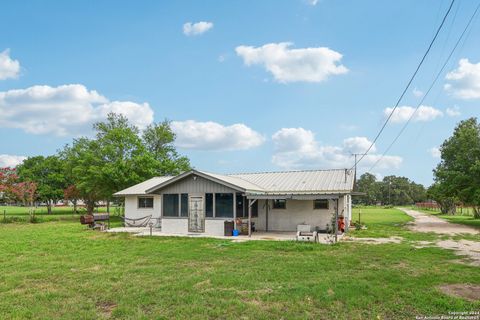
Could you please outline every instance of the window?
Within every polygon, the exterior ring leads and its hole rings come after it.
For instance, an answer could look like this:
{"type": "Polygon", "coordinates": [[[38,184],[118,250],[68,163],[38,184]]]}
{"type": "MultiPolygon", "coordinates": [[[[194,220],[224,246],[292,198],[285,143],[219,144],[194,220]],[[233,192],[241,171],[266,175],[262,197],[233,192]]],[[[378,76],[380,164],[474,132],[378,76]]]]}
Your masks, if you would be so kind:
{"type": "Polygon", "coordinates": [[[286,200],[284,199],[274,199],[273,202],[273,209],[286,209],[286,200]]]}
{"type": "Polygon", "coordinates": [[[218,217],[233,217],[233,204],[234,206],[233,198],[233,194],[231,193],[216,193],[215,196],[215,216],[218,217]]]}
{"type": "Polygon", "coordinates": [[[205,198],[205,209],[206,217],[213,217],[213,194],[211,193],[206,193],[205,198]]]}
{"type": "Polygon", "coordinates": [[[179,195],[177,194],[164,194],[163,197],[163,216],[170,217],[178,217],[179,215],[179,195]]]}
{"type": "Polygon", "coordinates": [[[240,194],[236,194],[236,213],[237,217],[244,217],[244,197],[240,194]]]}
{"type": "MultiPolygon", "coordinates": [[[[251,208],[252,212],[252,217],[258,217],[258,204],[259,200],[257,200],[252,204],[251,208]]],[[[248,211],[249,201],[247,200],[246,199],[244,209],[244,213],[243,217],[246,218],[248,218],[248,211]]],[[[237,214],[238,216],[238,211],[237,214]]]]}
{"type": "Polygon", "coordinates": [[[181,210],[180,215],[183,217],[188,217],[188,194],[181,194],[181,210]]]}
{"type": "Polygon", "coordinates": [[[138,208],[153,208],[154,202],[154,198],[152,197],[138,197],[138,208]]]}
{"type": "Polygon", "coordinates": [[[258,217],[258,204],[259,200],[256,200],[252,205],[252,217],[258,217]]]}
{"type": "Polygon", "coordinates": [[[314,209],[329,209],[329,204],[328,199],[318,199],[314,200],[314,209]]]}

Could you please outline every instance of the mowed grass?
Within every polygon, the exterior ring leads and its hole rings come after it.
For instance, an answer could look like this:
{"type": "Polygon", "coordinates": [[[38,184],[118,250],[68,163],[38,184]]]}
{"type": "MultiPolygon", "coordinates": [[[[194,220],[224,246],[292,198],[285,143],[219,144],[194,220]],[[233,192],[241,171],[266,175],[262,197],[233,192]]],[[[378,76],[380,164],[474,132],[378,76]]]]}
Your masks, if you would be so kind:
{"type": "MultiPolygon", "coordinates": [[[[52,207],[52,213],[49,214],[47,209],[45,206],[41,206],[34,208],[35,218],[35,222],[40,223],[40,222],[63,221],[79,221],[80,216],[86,213],[86,209],[83,207],[77,207],[77,213],[73,212],[73,207],[64,206],[52,207]]],[[[29,207],[17,206],[0,206],[0,223],[25,222],[29,222],[30,218],[29,207]]],[[[94,211],[102,213],[107,211],[105,207],[99,207],[94,211]]],[[[115,211],[115,207],[111,207],[110,212],[113,216],[115,211]]]]}
{"type": "MultiPolygon", "coordinates": [[[[411,319],[416,316],[446,314],[450,311],[472,311],[480,309],[480,302],[471,302],[442,294],[436,287],[448,283],[480,284],[479,268],[458,263],[460,258],[449,251],[437,248],[414,249],[409,243],[376,245],[353,243],[341,243],[331,246],[306,243],[259,241],[236,243],[225,240],[194,238],[136,237],[126,234],[108,234],[86,230],[76,222],[53,222],[38,224],[0,224],[0,319],[37,318],[91,319],[106,318],[131,319],[239,319],[310,319],[411,319]]],[[[381,228],[402,228],[395,225],[400,221],[407,222],[409,218],[388,210],[383,213],[375,211],[365,214],[366,223],[371,226],[370,232],[381,233],[381,228]]]]}
{"type": "Polygon", "coordinates": [[[412,209],[430,214],[446,220],[453,223],[461,224],[470,226],[476,228],[480,229],[480,219],[476,219],[473,217],[473,213],[471,208],[464,208],[461,213],[458,209],[456,215],[447,215],[443,214],[439,211],[432,210],[412,207],[412,209]]]}
{"type": "Polygon", "coordinates": [[[358,237],[362,238],[367,237],[379,238],[400,237],[409,240],[417,241],[422,240],[435,240],[439,238],[438,234],[430,233],[422,233],[410,231],[407,227],[408,223],[412,223],[414,219],[406,214],[402,210],[395,208],[373,207],[355,207],[352,211],[352,215],[353,221],[358,221],[360,212],[360,221],[367,229],[355,230],[355,227],[351,227],[350,235],[354,237],[358,237]]]}

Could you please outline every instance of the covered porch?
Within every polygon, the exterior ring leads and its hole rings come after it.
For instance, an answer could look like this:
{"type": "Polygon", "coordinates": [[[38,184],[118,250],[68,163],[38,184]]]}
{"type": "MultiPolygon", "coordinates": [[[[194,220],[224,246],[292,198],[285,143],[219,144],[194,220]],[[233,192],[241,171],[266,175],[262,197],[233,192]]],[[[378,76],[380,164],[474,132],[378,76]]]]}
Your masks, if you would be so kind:
{"type": "Polygon", "coordinates": [[[347,231],[351,215],[351,198],[349,194],[335,194],[301,193],[282,194],[246,193],[245,195],[248,208],[248,215],[246,219],[249,226],[247,236],[250,237],[268,238],[269,236],[278,237],[287,234],[291,235],[291,238],[295,239],[298,231],[309,233],[317,232],[320,242],[325,239],[329,238],[328,234],[333,234],[331,241],[337,241],[343,232],[347,231]],[[252,206],[258,207],[258,214],[252,217],[252,206]]]}

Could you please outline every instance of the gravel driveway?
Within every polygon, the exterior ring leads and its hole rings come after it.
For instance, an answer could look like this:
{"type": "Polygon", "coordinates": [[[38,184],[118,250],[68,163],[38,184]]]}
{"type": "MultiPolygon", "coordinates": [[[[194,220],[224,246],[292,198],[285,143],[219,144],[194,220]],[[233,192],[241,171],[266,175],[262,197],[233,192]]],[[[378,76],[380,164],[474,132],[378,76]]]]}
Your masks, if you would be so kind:
{"type": "Polygon", "coordinates": [[[414,218],[415,220],[411,228],[412,230],[420,232],[432,232],[440,234],[454,235],[463,234],[476,234],[480,233],[477,229],[469,226],[451,223],[446,221],[442,219],[428,214],[413,210],[403,208],[399,208],[404,212],[414,218]]]}
{"type": "MultiPolygon", "coordinates": [[[[453,235],[466,234],[476,234],[480,233],[477,229],[468,226],[451,223],[437,217],[413,210],[403,208],[399,208],[403,211],[415,219],[411,227],[412,230],[419,232],[433,232],[439,234],[453,235]]],[[[453,240],[449,239],[435,242],[430,244],[446,249],[454,250],[457,255],[468,257],[470,261],[469,264],[476,266],[480,266],[480,242],[467,240],[463,239],[459,240],[453,240]]]]}

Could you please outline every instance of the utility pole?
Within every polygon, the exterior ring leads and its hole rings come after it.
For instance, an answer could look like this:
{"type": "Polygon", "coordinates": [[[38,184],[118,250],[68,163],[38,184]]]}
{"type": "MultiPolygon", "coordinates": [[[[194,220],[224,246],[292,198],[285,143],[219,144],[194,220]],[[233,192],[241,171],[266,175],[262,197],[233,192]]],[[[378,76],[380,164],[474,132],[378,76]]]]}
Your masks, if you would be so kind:
{"type": "Polygon", "coordinates": [[[352,153],[350,154],[354,156],[355,163],[354,161],[354,182],[356,182],[357,165],[357,156],[363,155],[361,154],[363,153],[352,153]]]}

